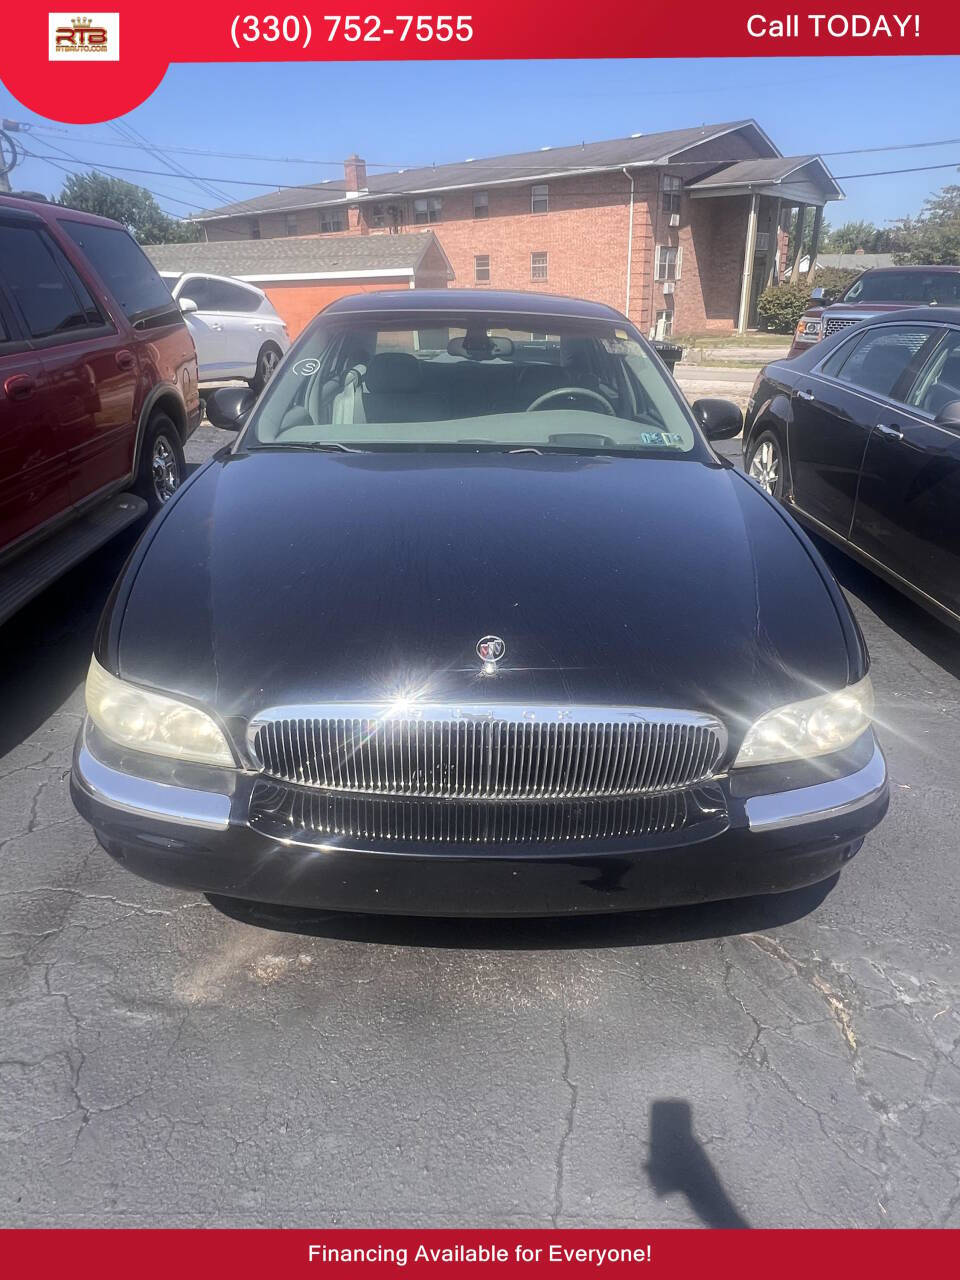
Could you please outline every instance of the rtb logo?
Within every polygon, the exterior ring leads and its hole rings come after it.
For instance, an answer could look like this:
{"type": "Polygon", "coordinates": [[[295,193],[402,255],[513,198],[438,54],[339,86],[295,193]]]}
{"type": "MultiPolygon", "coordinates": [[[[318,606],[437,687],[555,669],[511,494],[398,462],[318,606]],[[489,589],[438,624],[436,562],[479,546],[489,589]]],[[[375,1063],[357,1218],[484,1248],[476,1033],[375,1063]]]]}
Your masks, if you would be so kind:
{"type": "Polygon", "coordinates": [[[78,62],[119,61],[119,13],[102,13],[79,15],[68,13],[49,13],[49,61],[78,62]]]}

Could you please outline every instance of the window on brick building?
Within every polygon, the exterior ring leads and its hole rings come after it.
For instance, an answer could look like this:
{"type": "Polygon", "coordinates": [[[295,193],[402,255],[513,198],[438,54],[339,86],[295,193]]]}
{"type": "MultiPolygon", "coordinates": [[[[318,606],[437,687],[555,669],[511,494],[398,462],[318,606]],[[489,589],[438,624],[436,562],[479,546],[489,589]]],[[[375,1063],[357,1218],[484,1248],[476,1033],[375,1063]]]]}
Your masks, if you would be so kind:
{"type": "Polygon", "coordinates": [[[250,222],[250,234],[252,239],[257,240],[261,240],[261,230],[259,218],[253,218],[250,222]]]}
{"type": "Polygon", "coordinates": [[[682,249],[678,247],[661,245],[656,247],[655,270],[655,279],[662,282],[679,280],[681,272],[682,249]]]}
{"type": "Polygon", "coordinates": [[[655,325],[653,337],[657,339],[663,339],[671,337],[673,332],[673,321],[674,313],[672,309],[656,310],[655,317],[655,325]]]}
{"type": "Polygon", "coordinates": [[[681,202],[682,181],[680,177],[669,175],[663,175],[661,187],[662,197],[662,211],[671,214],[680,212],[681,202]]]}
{"type": "Polygon", "coordinates": [[[545,183],[540,185],[536,185],[531,188],[531,213],[545,213],[549,211],[549,188],[545,183]]]}
{"type": "Polygon", "coordinates": [[[285,215],[285,235],[296,235],[298,232],[298,221],[296,213],[289,213],[285,215]]]}
{"type": "Polygon", "coordinates": [[[345,218],[342,210],[336,209],[334,210],[321,210],[319,216],[320,232],[325,233],[341,231],[346,229],[345,218]]]}
{"type": "Polygon", "coordinates": [[[479,191],[474,193],[474,218],[479,219],[486,219],[489,215],[489,200],[487,191],[479,191]]]}
{"type": "Polygon", "coordinates": [[[531,253],[531,281],[546,281],[548,278],[548,255],[546,251],[531,253]]]}
{"type": "Polygon", "coordinates": [[[490,259],[489,255],[478,255],[474,257],[475,269],[475,284],[490,283],[490,259]]]}
{"type": "Polygon", "coordinates": [[[432,198],[419,198],[414,201],[414,224],[425,224],[439,222],[442,208],[442,200],[438,197],[432,198]]]}

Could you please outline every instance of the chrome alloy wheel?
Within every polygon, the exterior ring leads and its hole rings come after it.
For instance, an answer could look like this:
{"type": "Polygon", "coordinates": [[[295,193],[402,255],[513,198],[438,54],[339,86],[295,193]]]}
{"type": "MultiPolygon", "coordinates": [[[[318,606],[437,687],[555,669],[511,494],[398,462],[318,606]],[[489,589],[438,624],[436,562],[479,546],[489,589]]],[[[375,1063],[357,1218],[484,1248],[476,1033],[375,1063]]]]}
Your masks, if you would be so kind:
{"type": "Polygon", "coordinates": [[[771,438],[765,438],[752,455],[748,473],[769,495],[776,496],[781,476],[781,461],[779,449],[771,438]]]}
{"type": "Polygon", "coordinates": [[[271,379],[279,364],[280,360],[280,353],[273,349],[269,349],[262,354],[261,359],[261,380],[264,385],[271,379]]]}
{"type": "Polygon", "coordinates": [[[154,442],[151,464],[151,469],[154,491],[159,502],[164,503],[169,499],[180,485],[180,470],[176,453],[165,435],[158,435],[154,442]]]}

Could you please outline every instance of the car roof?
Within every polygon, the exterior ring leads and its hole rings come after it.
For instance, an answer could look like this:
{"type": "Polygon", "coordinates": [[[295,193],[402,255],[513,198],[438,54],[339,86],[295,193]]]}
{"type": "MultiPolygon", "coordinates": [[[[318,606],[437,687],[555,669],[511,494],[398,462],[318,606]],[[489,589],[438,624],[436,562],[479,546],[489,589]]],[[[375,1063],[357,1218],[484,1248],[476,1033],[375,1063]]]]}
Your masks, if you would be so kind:
{"type": "Polygon", "coordinates": [[[127,229],[116,221],[42,199],[4,195],[0,195],[0,209],[35,217],[47,222],[55,222],[64,218],[112,228],[127,229]]]}
{"type": "Polygon", "coordinates": [[[914,306],[883,313],[863,322],[864,328],[878,324],[897,324],[906,321],[960,325],[960,307],[952,307],[940,305],[914,306]]]}
{"type": "Polygon", "coordinates": [[[323,315],[368,313],[372,314],[421,312],[428,313],[468,312],[549,316],[553,318],[571,318],[626,321],[621,313],[606,304],[557,295],[532,292],[477,289],[402,290],[347,295],[332,302],[324,311],[323,315]]]}
{"type": "Polygon", "coordinates": [[[899,274],[907,272],[926,273],[955,273],[960,272],[960,265],[935,265],[905,264],[900,266],[892,266],[868,268],[863,274],[887,274],[894,273],[899,274]]]}

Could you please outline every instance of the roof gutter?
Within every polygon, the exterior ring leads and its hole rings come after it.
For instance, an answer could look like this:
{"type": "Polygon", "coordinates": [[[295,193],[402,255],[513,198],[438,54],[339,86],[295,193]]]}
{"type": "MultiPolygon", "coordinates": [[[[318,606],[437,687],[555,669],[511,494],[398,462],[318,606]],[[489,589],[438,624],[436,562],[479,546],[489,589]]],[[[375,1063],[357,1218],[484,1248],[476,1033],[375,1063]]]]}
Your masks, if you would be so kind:
{"type": "MultiPolygon", "coordinates": [[[[324,280],[378,278],[412,278],[416,272],[412,266],[404,268],[374,269],[349,269],[304,273],[279,273],[259,272],[251,274],[233,274],[231,278],[250,283],[273,282],[320,281],[324,280]]],[[[201,268],[194,268],[183,274],[201,273],[201,268]]]]}
{"type": "Polygon", "coordinates": [[[634,223],[635,199],[635,179],[625,166],[621,170],[627,178],[630,184],[627,257],[626,276],[626,293],[624,314],[629,320],[629,313],[631,293],[632,259],[632,250],[634,223]]]}

